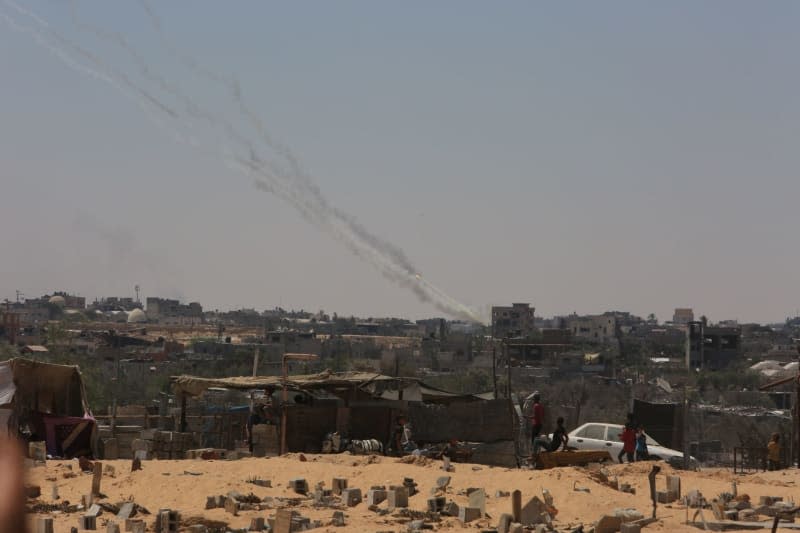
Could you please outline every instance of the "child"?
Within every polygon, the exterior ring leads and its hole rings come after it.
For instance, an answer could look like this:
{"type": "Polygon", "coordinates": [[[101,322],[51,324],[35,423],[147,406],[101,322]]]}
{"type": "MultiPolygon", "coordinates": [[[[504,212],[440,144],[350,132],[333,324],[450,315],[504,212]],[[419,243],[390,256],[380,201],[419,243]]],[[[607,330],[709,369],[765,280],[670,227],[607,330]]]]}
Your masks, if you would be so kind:
{"type": "Polygon", "coordinates": [[[643,428],[640,426],[637,431],[636,436],[636,461],[642,461],[648,459],[647,438],[643,428]]]}
{"type": "Polygon", "coordinates": [[[767,446],[768,464],[768,470],[772,471],[780,469],[780,448],[779,439],[780,437],[778,433],[773,433],[770,441],[767,446]]]}

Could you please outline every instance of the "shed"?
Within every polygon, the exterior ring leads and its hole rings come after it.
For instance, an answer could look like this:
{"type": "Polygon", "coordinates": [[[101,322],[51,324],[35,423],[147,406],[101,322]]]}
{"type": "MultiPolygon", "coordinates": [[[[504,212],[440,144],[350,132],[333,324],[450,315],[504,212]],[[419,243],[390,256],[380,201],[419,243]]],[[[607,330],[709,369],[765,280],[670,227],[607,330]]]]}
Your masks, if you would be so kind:
{"type": "Polygon", "coordinates": [[[52,456],[65,457],[87,456],[92,455],[92,444],[96,425],[89,409],[82,377],[77,366],[60,365],[20,358],[0,362],[0,430],[12,435],[22,434],[31,440],[45,440],[47,447],[47,453],[52,456]]]}

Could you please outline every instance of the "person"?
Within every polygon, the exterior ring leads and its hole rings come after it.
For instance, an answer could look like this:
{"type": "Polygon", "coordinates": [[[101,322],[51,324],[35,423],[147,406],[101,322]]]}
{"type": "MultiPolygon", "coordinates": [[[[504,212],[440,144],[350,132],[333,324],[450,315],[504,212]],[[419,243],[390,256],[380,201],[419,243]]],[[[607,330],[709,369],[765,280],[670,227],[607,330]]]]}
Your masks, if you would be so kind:
{"type": "Polygon", "coordinates": [[[246,426],[247,440],[250,452],[253,452],[253,427],[256,425],[267,423],[267,418],[264,405],[259,403],[255,405],[253,410],[249,415],[246,426]]]}
{"type": "Polygon", "coordinates": [[[527,417],[531,420],[531,442],[535,450],[536,448],[536,441],[542,429],[544,421],[544,408],[540,401],[540,393],[537,391],[532,394],[533,403],[531,409],[531,415],[527,417]]]}
{"type": "Polygon", "coordinates": [[[643,427],[639,426],[636,433],[636,461],[641,461],[648,460],[649,456],[647,446],[647,437],[643,427]]]}
{"type": "Polygon", "coordinates": [[[780,470],[780,459],[781,451],[779,441],[780,437],[778,433],[773,433],[773,434],[767,446],[768,470],[773,471],[780,470]]]}
{"type": "Polygon", "coordinates": [[[618,459],[619,463],[623,463],[623,455],[627,457],[628,462],[633,462],[636,445],[636,432],[632,413],[628,413],[625,426],[624,426],[623,431],[619,436],[623,443],[623,447],[618,455],[618,459]]]}
{"type": "Polygon", "coordinates": [[[23,458],[24,457],[22,448],[16,440],[10,437],[0,435],[0,480],[0,529],[0,533],[25,533],[27,529],[26,525],[23,458]]]}
{"type": "Polygon", "coordinates": [[[418,448],[412,439],[411,427],[404,415],[397,416],[397,424],[395,428],[393,447],[395,451],[398,455],[404,455],[407,453],[411,453],[418,448]]]}
{"type": "Polygon", "coordinates": [[[549,452],[553,452],[557,451],[561,446],[565,452],[569,441],[569,437],[564,426],[564,417],[558,417],[557,422],[557,427],[553,434],[550,445],[548,449],[549,452]]]}

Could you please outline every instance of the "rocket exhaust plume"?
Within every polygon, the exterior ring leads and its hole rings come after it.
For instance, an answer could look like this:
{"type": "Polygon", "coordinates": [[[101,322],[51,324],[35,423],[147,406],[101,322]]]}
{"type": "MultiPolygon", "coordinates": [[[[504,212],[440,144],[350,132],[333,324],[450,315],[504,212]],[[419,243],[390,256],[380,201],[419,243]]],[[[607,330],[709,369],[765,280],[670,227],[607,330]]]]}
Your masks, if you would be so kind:
{"type": "Polygon", "coordinates": [[[123,34],[81,22],[76,4],[71,2],[72,23],[77,29],[122,51],[131,59],[133,69],[127,70],[109,63],[96,54],[60,33],[41,17],[10,0],[1,0],[6,9],[0,11],[0,18],[13,29],[29,34],[39,44],[53,53],[72,69],[104,82],[135,101],[158,126],[166,130],[178,141],[220,156],[227,164],[249,176],[257,189],[275,195],[293,207],[305,220],[337,241],[357,257],[377,270],[381,275],[447,315],[472,322],[483,322],[474,310],[452,298],[420,275],[420,270],[411,262],[402,249],[373,233],[353,216],[330,204],[314,180],[303,168],[298,158],[286,147],[276,141],[267,131],[262,120],[247,104],[241,87],[236,79],[219,75],[178,50],[170,44],[163,25],[150,5],[144,0],[139,2],[161,44],[168,54],[194,75],[220,85],[239,115],[227,116],[200,102],[148,62],[123,34]],[[198,124],[206,125],[215,133],[216,143],[204,143],[193,134],[198,124]]]}

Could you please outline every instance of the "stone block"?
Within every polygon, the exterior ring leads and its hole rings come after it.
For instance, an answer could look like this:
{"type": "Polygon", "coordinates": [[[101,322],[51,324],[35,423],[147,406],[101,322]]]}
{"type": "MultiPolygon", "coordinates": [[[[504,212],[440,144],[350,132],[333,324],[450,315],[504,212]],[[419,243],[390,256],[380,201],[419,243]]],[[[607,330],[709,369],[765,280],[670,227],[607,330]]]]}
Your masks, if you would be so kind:
{"type": "Polygon", "coordinates": [[[342,497],[343,503],[349,507],[355,506],[362,502],[362,497],[361,490],[357,488],[349,488],[342,491],[342,497]]]}
{"type": "Polygon", "coordinates": [[[368,506],[374,505],[378,505],[387,499],[387,491],[383,489],[371,489],[367,491],[367,502],[368,506]]]}
{"type": "Polygon", "coordinates": [[[146,525],[144,520],[140,519],[129,519],[125,521],[125,531],[132,533],[145,533],[146,529],[146,525]]]}
{"type": "Polygon", "coordinates": [[[117,514],[117,519],[121,522],[123,522],[132,516],[134,512],[135,504],[132,502],[126,502],[121,506],[119,511],[117,514]]]}
{"type": "Polygon", "coordinates": [[[263,517],[256,517],[251,519],[250,525],[249,527],[249,531],[263,531],[265,528],[265,521],[263,517]]]}
{"type": "Polygon", "coordinates": [[[332,525],[336,527],[345,527],[345,517],[343,511],[334,511],[332,519],[332,525]]]}
{"type": "Polygon", "coordinates": [[[79,529],[84,530],[96,530],[96,516],[89,515],[85,515],[79,518],[79,529]]]}
{"type": "Polygon", "coordinates": [[[388,506],[390,510],[397,508],[408,508],[408,490],[404,487],[396,487],[387,491],[388,506]]]}
{"type": "Polygon", "coordinates": [[[308,493],[308,484],[306,480],[302,478],[295,478],[289,481],[289,487],[295,492],[299,494],[303,494],[304,495],[308,493]]]}
{"type": "Polygon", "coordinates": [[[497,533],[509,533],[510,526],[513,522],[513,515],[506,513],[500,515],[497,528],[497,533]]]}
{"type": "Polygon", "coordinates": [[[436,498],[431,498],[427,500],[427,507],[429,512],[433,513],[437,513],[441,511],[444,507],[446,503],[446,497],[434,497],[436,498]]]}
{"type": "Polygon", "coordinates": [[[342,491],[347,488],[348,484],[348,480],[345,478],[332,478],[332,489],[334,495],[341,495],[342,491]]]}
{"type": "Polygon", "coordinates": [[[666,475],[667,492],[674,493],[675,495],[675,500],[680,499],[681,495],[681,480],[680,476],[668,475],[667,477],[666,475]]]}
{"type": "Polygon", "coordinates": [[[620,530],[622,522],[622,518],[618,516],[604,515],[596,524],[594,529],[595,533],[615,533],[620,530]]]}
{"type": "Polygon", "coordinates": [[[450,502],[446,503],[444,507],[441,511],[441,514],[454,517],[458,517],[460,506],[451,500],[450,502]]]}
{"type": "Polygon", "coordinates": [[[483,517],[485,515],[486,501],[486,494],[484,489],[478,489],[469,494],[468,498],[469,500],[468,507],[478,509],[480,513],[480,517],[483,517]]]}
{"type": "Polygon", "coordinates": [[[239,503],[233,498],[225,498],[224,507],[225,511],[230,514],[234,516],[238,516],[239,507],[239,503]]]}
{"type": "Polygon", "coordinates": [[[634,523],[622,523],[620,526],[620,533],[641,533],[641,525],[634,523]]]}
{"type": "Polygon", "coordinates": [[[461,522],[465,524],[477,519],[482,518],[483,514],[479,508],[473,507],[465,507],[460,508],[458,517],[461,522]]]}
{"type": "Polygon", "coordinates": [[[36,519],[36,533],[54,533],[53,518],[47,517],[41,517],[36,519]]]}

